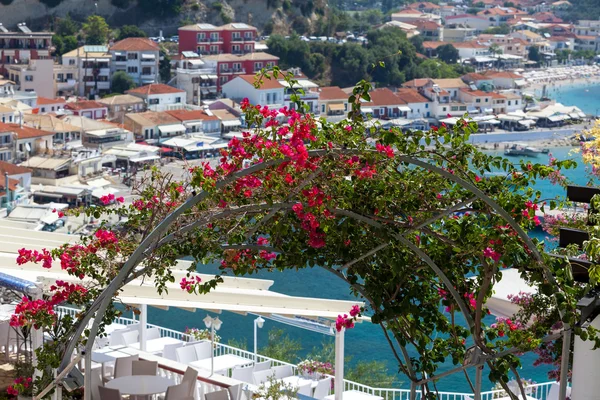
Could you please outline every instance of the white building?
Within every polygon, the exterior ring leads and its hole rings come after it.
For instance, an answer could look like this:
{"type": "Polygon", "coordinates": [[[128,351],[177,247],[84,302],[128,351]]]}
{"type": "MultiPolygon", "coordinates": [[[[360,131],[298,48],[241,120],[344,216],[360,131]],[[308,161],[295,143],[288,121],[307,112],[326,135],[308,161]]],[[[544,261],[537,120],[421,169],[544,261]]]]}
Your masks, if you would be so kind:
{"type": "Polygon", "coordinates": [[[469,27],[475,29],[475,35],[485,30],[494,25],[494,22],[484,17],[470,14],[461,14],[459,15],[445,17],[445,21],[446,25],[460,25],[469,27]]]}
{"type": "Polygon", "coordinates": [[[112,45],[109,51],[112,61],[111,70],[113,73],[119,71],[125,71],[131,76],[137,85],[144,85],[159,82],[159,48],[158,44],[149,39],[144,38],[131,37],[122,40],[112,45]]]}
{"type": "MultiPolygon", "coordinates": [[[[111,78],[111,56],[106,46],[83,46],[62,55],[62,67],[54,67],[54,75],[59,81],[56,85],[57,93],[63,92],[65,94],[74,91],[80,96],[87,96],[90,94],[107,94],[110,92],[111,78]]],[[[53,95],[44,97],[54,97],[54,93],[53,95]]]]}
{"type": "Polygon", "coordinates": [[[279,81],[272,79],[264,79],[259,88],[254,87],[255,75],[241,75],[236,77],[222,86],[222,90],[224,97],[230,98],[237,101],[247,98],[251,104],[278,108],[284,105],[284,87],[279,81]]]}
{"type": "Polygon", "coordinates": [[[140,98],[144,100],[149,110],[158,111],[163,111],[169,109],[169,106],[181,106],[186,103],[187,95],[187,91],[163,84],[148,84],[150,85],[143,86],[129,90],[126,93],[140,98]]]}
{"type": "Polygon", "coordinates": [[[433,102],[429,99],[419,93],[416,89],[406,88],[401,88],[396,91],[396,96],[403,100],[411,110],[407,115],[408,120],[409,119],[428,118],[433,116],[433,102]]]}
{"type": "Polygon", "coordinates": [[[215,68],[208,65],[195,53],[183,52],[180,56],[180,60],[177,61],[176,78],[176,87],[180,89],[185,90],[188,101],[192,104],[201,104],[202,100],[214,98],[217,92],[217,84],[218,76],[215,68]]]}

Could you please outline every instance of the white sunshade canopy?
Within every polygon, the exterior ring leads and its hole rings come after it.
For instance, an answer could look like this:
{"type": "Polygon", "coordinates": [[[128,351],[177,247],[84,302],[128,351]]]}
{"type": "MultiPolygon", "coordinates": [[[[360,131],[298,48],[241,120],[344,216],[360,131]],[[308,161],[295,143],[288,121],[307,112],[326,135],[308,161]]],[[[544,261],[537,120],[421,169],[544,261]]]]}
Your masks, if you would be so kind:
{"type": "MultiPolygon", "coordinates": [[[[334,321],[339,314],[347,313],[354,304],[365,305],[358,301],[346,301],[290,296],[271,291],[272,280],[229,277],[224,277],[224,281],[208,294],[202,295],[190,294],[180,289],[179,282],[188,273],[182,268],[187,268],[191,262],[182,260],[174,271],[175,282],[168,285],[169,294],[158,295],[153,279],[135,280],[126,285],[119,296],[120,301],[133,305],[148,305],[162,308],[169,307],[183,308],[187,310],[204,309],[215,311],[230,311],[244,314],[249,313],[267,315],[300,316],[312,319],[326,318],[334,321]]],[[[34,231],[26,229],[11,228],[11,236],[0,234],[0,272],[30,281],[38,281],[45,289],[59,280],[81,283],[79,279],[69,275],[60,268],[59,262],[55,262],[50,270],[41,266],[30,263],[17,266],[16,259],[19,248],[25,247],[29,249],[52,248],[57,247],[67,242],[77,241],[77,236],[34,231]]],[[[205,282],[212,279],[215,275],[197,274],[205,282]]],[[[5,223],[0,221],[0,228],[5,223]]]]}
{"type": "Polygon", "coordinates": [[[230,127],[241,126],[241,121],[237,120],[225,120],[221,122],[224,127],[230,127]]]}
{"type": "Polygon", "coordinates": [[[533,294],[537,292],[537,289],[527,284],[520,276],[518,270],[514,269],[506,269],[501,271],[502,276],[502,280],[496,283],[493,288],[494,294],[487,300],[486,305],[492,314],[498,317],[509,318],[518,312],[521,306],[512,303],[508,297],[511,295],[517,295],[520,293],[526,293],[533,294]]]}
{"type": "Polygon", "coordinates": [[[167,133],[184,132],[186,131],[186,127],[184,125],[180,124],[171,124],[173,125],[169,125],[159,126],[158,129],[159,129],[161,133],[167,133]]]}
{"type": "Polygon", "coordinates": [[[410,112],[412,111],[410,107],[406,106],[399,106],[398,109],[400,111],[406,112],[410,112]]]}

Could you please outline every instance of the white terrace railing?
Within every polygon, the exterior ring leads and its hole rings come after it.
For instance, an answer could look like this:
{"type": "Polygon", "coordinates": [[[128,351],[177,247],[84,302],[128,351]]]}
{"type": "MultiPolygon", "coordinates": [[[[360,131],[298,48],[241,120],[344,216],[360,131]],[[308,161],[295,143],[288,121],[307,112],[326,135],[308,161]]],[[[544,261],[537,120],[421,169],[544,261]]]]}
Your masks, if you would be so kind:
{"type": "MultiPolygon", "coordinates": [[[[395,388],[375,388],[348,380],[344,380],[344,391],[354,390],[381,397],[385,400],[410,400],[410,390],[395,388]]],[[[199,376],[199,398],[203,399],[203,394],[228,387],[240,382],[222,376],[214,375],[210,377],[199,376]]],[[[158,362],[161,375],[174,378],[178,381],[183,374],[187,366],[183,364],[160,357],[155,357],[158,362]]],[[[527,396],[539,400],[548,400],[550,389],[554,381],[537,384],[528,385],[525,389],[527,396]]],[[[256,356],[252,352],[220,343],[215,343],[215,356],[230,354],[253,360],[256,356]]],[[[162,337],[169,337],[185,341],[192,341],[191,336],[179,331],[148,323],[149,328],[158,328],[162,337]]],[[[472,400],[473,393],[438,392],[438,400],[472,400]]],[[[294,374],[297,374],[297,365],[274,359],[258,354],[256,358],[256,362],[271,361],[272,366],[288,365],[292,367],[294,374]]],[[[508,396],[503,390],[493,390],[482,393],[481,400],[493,400],[508,396]]],[[[138,324],[137,320],[124,317],[118,317],[113,322],[124,325],[138,324]]],[[[58,311],[62,314],[76,315],[80,310],[61,306],[58,311]]],[[[416,400],[423,400],[422,392],[417,392],[416,400]]]]}

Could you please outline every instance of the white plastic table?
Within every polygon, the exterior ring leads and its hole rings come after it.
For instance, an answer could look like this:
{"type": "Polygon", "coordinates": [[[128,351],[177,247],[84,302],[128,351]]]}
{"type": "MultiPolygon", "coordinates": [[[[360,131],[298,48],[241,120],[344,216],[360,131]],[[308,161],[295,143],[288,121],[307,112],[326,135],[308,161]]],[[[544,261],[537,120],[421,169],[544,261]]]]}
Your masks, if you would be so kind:
{"type": "MultiPolygon", "coordinates": [[[[311,384],[311,388],[313,389],[317,386],[318,382],[317,380],[309,379],[299,376],[291,376],[280,379],[278,380],[288,385],[290,385],[296,388],[306,385],[310,383],[311,384]]],[[[264,383],[267,385],[268,381],[264,383]]]]}
{"type": "Polygon", "coordinates": [[[164,377],[151,375],[136,375],[134,376],[127,376],[116,378],[107,382],[104,386],[111,389],[118,389],[122,395],[151,395],[166,392],[167,388],[175,384],[175,380],[164,377]]]}
{"type": "MultiPolygon", "coordinates": [[[[151,339],[146,341],[146,352],[151,353],[158,353],[162,352],[165,346],[167,345],[183,343],[183,341],[174,338],[168,337],[160,337],[162,338],[151,339]]],[[[136,349],[140,350],[141,343],[137,342],[127,346],[136,349]]]]}
{"type": "MultiPolygon", "coordinates": [[[[344,391],[342,396],[343,400],[383,400],[383,397],[373,395],[355,390],[351,390],[347,391],[344,391]]],[[[335,400],[335,395],[324,396],[324,400],[335,400]]]]}
{"type": "MultiPolygon", "coordinates": [[[[238,366],[243,366],[248,365],[253,363],[253,360],[245,358],[230,354],[223,355],[214,357],[214,371],[222,371],[229,370],[238,366]]],[[[202,369],[207,371],[211,371],[211,359],[209,358],[204,359],[192,362],[189,365],[195,368],[202,369]]]]}

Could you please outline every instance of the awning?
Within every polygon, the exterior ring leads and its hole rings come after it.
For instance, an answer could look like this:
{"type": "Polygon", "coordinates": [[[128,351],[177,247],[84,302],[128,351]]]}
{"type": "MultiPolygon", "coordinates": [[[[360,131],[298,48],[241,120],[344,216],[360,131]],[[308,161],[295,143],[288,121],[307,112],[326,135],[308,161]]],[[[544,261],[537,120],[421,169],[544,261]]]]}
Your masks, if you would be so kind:
{"type": "Polygon", "coordinates": [[[208,79],[212,79],[214,80],[218,79],[218,76],[216,75],[207,75],[208,79]]]}
{"type": "Polygon", "coordinates": [[[572,118],[570,119],[578,119],[580,118],[578,114],[579,113],[571,113],[568,115],[572,118]]]}
{"type": "Polygon", "coordinates": [[[527,82],[524,80],[515,80],[514,83],[516,86],[522,87],[527,85],[527,82]]]}
{"type": "Polygon", "coordinates": [[[399,106],[398,109],[400,111],[407,112],[411,112],[412,110],[407,106],[399,106]]]}
{"type": "Polygon", "coordinates": [[[142,59],[150,59],[155,60],[156,58],[154,54],[143,54],[141,55],[142,59]]]}
{"type": "Polygon", "coordinates": [[[330,111],[345,111],[345,109],[344,104],[334,103],[335,104],[330,104],[327,106],[330,111]]]}
{"type": "Polygon", "coordinates": [[[160,159],[160,156],[158,155],[148,155],[146,156],[136,158],[132,158],[128,161],[135,163],[154,160],[160,159]]]}
{"type": "Polygon", "coordinates": [[[171,124],[173,125],[169,125],[159,126],[158,128],[161,133],[167,133],[184,132],[186,131],[186,127],[184,125],[180,124],[171,124]]]}
{"type": "Polygon", "coordinates": [[[58,212],[51,212],[44,216],[40,221],[45,224],[47,224],[49,225],[54,223],[59,219],[58,214],[58,212]]]}
{"type": "Polygon", "coordinates": [[[585,118],[586,116],[586,114],[580,111],[577,112],[577,113],[580,118],[585,118]]]}
{"type": "Polygon", "coordinates": [[[142,81],[143,83],[148,84],[155,83],[155,80],[153,79],[142,79],[142,81]]]}
{"type": "Polygon", "coordinates": [[[571,118],[567,115],[556,115],[548,117],[549,120],[553,122],[563,121],[571,118]]]}
{"type": "Polygon", "coordinates": [[[373,108],[369,107],[362,107],[361,110],[361,112],[366,113],[373,113],[373,108]]]}
{"type": "Polygon", "coordinates": [[[187,60],[188,63],[195,66],[201,66],[205,64],[204,61],[200,60],[187,60]]]}
{"type": "Polygon", "coordinates": [[[123,56],[127,55],[123,52],[115,51],[114,52],[113,51],[114,55],[119,56],[123,56]]]}
{"type": "Polygon", "coordinates": [[[200,122],[188,122],[184,123],[186,127],[187,126],[191,127],[194,126],[199,126],[203,125],[203,122],[199,121],[200,122]]]}
{"type": "Polygon", "coordinates": [[[524,119],[526,120],[521,120],[517,122],[520,124],[528,127],[534,125],[535,125],[536,121],[529,119],[524,119]]]}
{"type": "Polygon", "coordinates": [[[223,126],[226,127],[230,127],[241,126],[241,121],[237,120],[224,120],[226,121],[222,121],[223,126]]]}

